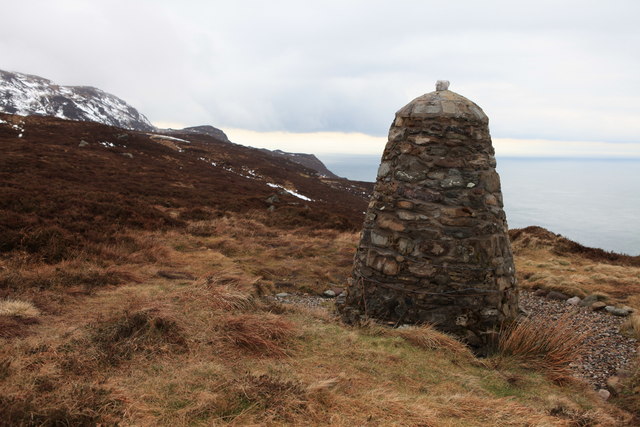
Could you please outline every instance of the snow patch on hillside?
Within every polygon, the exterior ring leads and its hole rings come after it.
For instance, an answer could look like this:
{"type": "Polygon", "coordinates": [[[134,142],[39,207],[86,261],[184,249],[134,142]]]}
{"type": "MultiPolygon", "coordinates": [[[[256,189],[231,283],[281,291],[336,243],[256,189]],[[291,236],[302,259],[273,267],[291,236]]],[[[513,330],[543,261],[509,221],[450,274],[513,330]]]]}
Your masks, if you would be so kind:
{"type": "Polygon", "coordinates": [[[272,183],[267,183],[268,186],[274,188],[278,188],[296,197],[306,201],[312,201],[314,200],[310,198],[294,191],[286,188],[280,185],[272,183]]]}
{"type": "Polygon", "coordinates": [[[154,134],[147,134],[153,136],[160,139],[163,139],[171,141],[179,142],[191,144],[191,141],[179,138],[164,135],[154,134]]]}

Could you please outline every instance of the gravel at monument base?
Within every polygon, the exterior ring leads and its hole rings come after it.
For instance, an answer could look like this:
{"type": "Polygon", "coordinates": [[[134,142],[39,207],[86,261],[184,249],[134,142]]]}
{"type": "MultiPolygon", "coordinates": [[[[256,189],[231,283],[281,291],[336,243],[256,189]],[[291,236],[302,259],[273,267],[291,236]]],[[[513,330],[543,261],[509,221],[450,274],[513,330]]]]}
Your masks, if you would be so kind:
{"type": "Polygon", "coordinates": [[[597,388],[606,388],[606,378],[616,375],[620,369],[626,368],[636,355],[638,344],[637,340],[623,336],[620,332],[620,327],[625,320],[621,318],[602,311],[594,311],[589,307],[574,306],[564,301],[551,300],[543,297],[538,297],[527,291],[521,291],[520,298],[520,305],[529,315],[533,319],[551,319],[556,320],[565,315],[577,333],[586,335],[583,357],[581,361],[577,361],[571,365],[577,376],[584,379],[597,388]]]}

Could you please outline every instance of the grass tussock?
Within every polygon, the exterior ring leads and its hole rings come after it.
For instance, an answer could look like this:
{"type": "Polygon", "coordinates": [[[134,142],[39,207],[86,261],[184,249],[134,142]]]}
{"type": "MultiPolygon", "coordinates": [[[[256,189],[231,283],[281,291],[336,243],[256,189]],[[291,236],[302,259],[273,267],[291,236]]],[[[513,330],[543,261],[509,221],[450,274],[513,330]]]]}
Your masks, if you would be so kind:
{"type": "Polygon", "coordinates": [[[640,315],[634,314],[629,317],[625,321],[621,326],[621,331],[624,335],[637,339],[635,340],[640,340],[640,315]]]}
{"type": "Polygon", "coordinates": [[[443,350],[450,354],[470,359],[474,358],[473,354],[466,345],[453,337],[437,330],[430,325],[422,325],[398,329],[394,329],[393,334],[402,338],[408,342],[418,347],[428,350],[443,350]]]}
{"type": "Polygon", "coordinates": [[[7,316],[0,316],[0,338],[13,338],[25,336],[29,334],[29,327],[39,323],[38,318],[29,317],[7,316]]]}
{"type": "Polygon", "coordinates": [[[86,375],[111,367],[116,367],[138,355],[148,358],[161,354],[185,352],[188,346],[184,331],[172,316],[158,310],[148,309],[149,310],[126,311],[108,319],[88,324],[85,335],[59,347],[59,351],[66,357],[58,363],[63,370],[70,373],[86,375]]]}
{"type": "Polygon", "coordinates": [[[546,396],[547,413],[552,416],[566,421],[570,426],[593,426],[595,425],[610,426],[621,425],[614,418],[596,408],[585,410],[578,405],[567,398],[554,395],[546,396]]]}
{"type": "Polygon", "coordinates": [[[618,396],[614,397],[614,402],[634,415],[634,419],[638,425],[640,422],[640,365],[637,364],[630,369],[629,375],[622,379],[622,388],[618,396]]]}
{"type": "Polygon", "coordinates": [[[258,308],[258,303],[254,297],[234,288],[228,287],[217,288],[212,292],[210,294],[211,296],[207,303],[210,307],[229,312],[244,312],[258,308]]]}
{"type": "Polygon", "coordinates": [[[216,227],[208,221],[199,221],[190,223],[187,227],[187,232],[194,236],[205,237],[214,236],[216,233],[216,227]]]}
{"type": "Polygon", "coordinates": [[[243,287],[250,291],[256,279],[237,271],[223,271],[216,274],[208,275],[202,280],[185,289],[181,292],[180,297],[183,301],[191,303],[200,303],[208,309],[214,311],[220,310],[227,313],[238,312],[244,312],[252,310],[257,310],[262,304],[256,297],[247,291],[242,290],[243,287]]]}
{"type": "Polygon", "coordinates": [[[4,300],[0,300],[0,316],[12,316],[26,318],[36,318],[40,315],[40,311],[31,303],[27,301],[23,301],[9,298],[4,300]]]}
{"type": "MultiPolygon", "coordinates": [[[[178,424],[189,425],[205,420],[215,420],[220,423],[229,423],[235,425],[280,425],[285,424],[300,425],[308,422],[310,414],[309,407],[310,400],[304,385],[297,381],[284,379],[277,375],[269,374],[256,374],[246,373],[234,379],[225,381],[215,385],[214,392],[203,392],[194,397],[189,406],[182,411],[181,418],[185,420],[178,424]],[[216,389],[224,390],[224,393],[215,393],[216,389]]],[[[181,404],[188,404],[184,400],[181,404]]],[[[172,424],[177,423],[172,419],[172,424]]]]}
{"type": "Polygon", "coordinates": [[[292,422],[307,412],[307,392],[304,386],[297,381],[285,380],[266,374],[260,375],[250,375],[240,379],[239,383],[243,393],[249,403],[261,411],[263,411],[263,421],[278,422],[292,422]]]}
{"type": "Polygon", "coordinates": [[[182,330],[174,319],[166,315],[162,315],[155,310],[143,310],[131,313],[126,312],[122,315],[106,321],[91,326],[89,339],[91,343],[95,345],[101,355],[104,362],[116,366],[120,361],[131,359],[134,354],[138,353],[155,354],[176,351],[181,351],[187,349],[187,343],[182,330]]]}
{"type": "Polygon", "coordinates": [[[525,367],[531,367],[544,373],[555,382],[562,383],[569,381],[572,377],[569,366],[570,363],[579,360],[584,339],[584,335],[577,334],[565,317],[556,321],[523,319],[508,326],[501,333],[498,342],[498,356],[513,358],[525,367]]]}
{"type": "Polygon", "coordinates": [[[270,357],[279,357],[287,355],[290,351],[287,347],[288,341],[295,335],[295,327],[293,323],[279,316],[269,313],[262,314],[245,314],[226,316],[221,323],[221,330],[220,332],[225,340],[255,355],[270,357]]]}
{"type": "Polygon", "coordinates": [[[55,385],[57,389],[57,394],[42,393],[38,396],[25,397],[19,396],[0,396],[0,424],[10,426],[86,426],[116,424],[121,420],[124,412],[124,403],[113,397],[107,389],[90,384],[76,383],[69,385],[60,383],[55,385]]]}

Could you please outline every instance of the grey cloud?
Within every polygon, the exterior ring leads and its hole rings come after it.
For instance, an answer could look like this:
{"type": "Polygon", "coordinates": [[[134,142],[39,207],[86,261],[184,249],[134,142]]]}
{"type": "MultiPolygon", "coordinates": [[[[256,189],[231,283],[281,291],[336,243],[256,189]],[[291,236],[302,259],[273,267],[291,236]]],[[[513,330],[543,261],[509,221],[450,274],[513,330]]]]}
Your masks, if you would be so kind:
{"type": "Polygon", "coordinates": [[[587,1],[468,1],[446,2],[404,1],[245,1],[241,2],[155,1],[88,1],[20,1],[2,6],[7,19],[0,28],[0,68],[38,74],[64,84],[85,84],[97,86],[126,99],[154,121],[170,121],[262,130],[309,131],[355,131],[384,136],[395,111],[415,97],[432,90],[435,79],[451,79],[451,89],[477,102],[490,116],[493,136],[579,140],[638,141],[640,114],[640,59],[635,51],[640,42],[640,30],[636,21],[640,7],[636,1],[591,2],[587,1]]]}

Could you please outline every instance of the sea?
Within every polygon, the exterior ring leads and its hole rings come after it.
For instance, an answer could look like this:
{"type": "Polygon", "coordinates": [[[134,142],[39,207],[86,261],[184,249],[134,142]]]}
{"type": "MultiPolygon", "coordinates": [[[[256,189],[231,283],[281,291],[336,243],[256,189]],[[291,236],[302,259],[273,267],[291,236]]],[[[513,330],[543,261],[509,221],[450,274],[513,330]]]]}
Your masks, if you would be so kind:
{"type": "MultiPolygon", "coordinates": [[[[520,228],[532,225],[540,226],[587,246],[630,255],[640,255],[640,159],[602,159],[497,157],[497,170],[500,175],[507,219],[510,228],[520,228]]],[[[374,181],[381,156],[365,155],[318,155],[328,168],[337,175],[360,181],[374,181]]]]}

